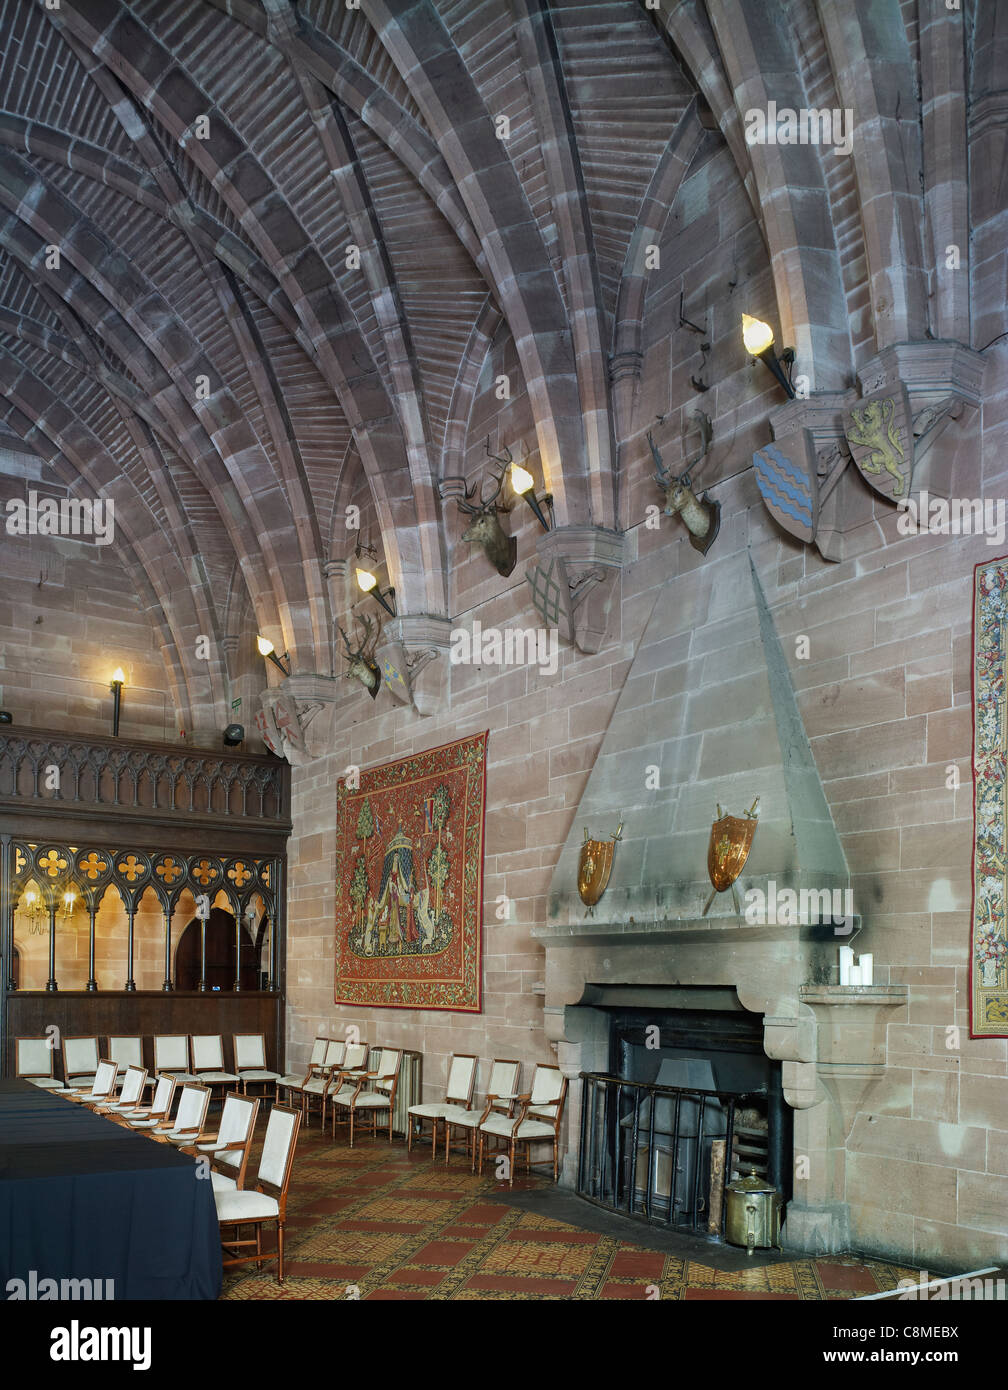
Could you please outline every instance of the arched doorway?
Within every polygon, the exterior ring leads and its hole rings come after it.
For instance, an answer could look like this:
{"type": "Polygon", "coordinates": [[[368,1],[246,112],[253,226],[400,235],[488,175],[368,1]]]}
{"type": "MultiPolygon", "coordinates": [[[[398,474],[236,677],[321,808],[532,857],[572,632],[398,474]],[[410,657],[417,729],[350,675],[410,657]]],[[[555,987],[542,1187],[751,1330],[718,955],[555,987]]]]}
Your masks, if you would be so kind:
{"type": "MultiPolygon", "coordinates": [[[[230,912],[213,906],[206,927],[206,980],[208,991],[216,987],[222,992],[233,990],[235,978],[235,918],[230,912]]],[[[175,951],[175,988],[181,991],[198,990],[200,981],[201,943],[200,922],[193,918],[184,930],[175,951]]],[[[255,946],[243,922],[241,930],[241,989],[251,991],[259,988],[255,946]]]]}

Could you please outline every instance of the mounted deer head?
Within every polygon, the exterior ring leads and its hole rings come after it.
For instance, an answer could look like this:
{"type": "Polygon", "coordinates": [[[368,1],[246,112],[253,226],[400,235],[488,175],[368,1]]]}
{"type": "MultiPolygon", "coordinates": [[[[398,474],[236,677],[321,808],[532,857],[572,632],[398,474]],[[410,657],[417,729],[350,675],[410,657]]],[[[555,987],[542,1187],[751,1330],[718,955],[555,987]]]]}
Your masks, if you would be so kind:
{"type": "Polygon", "coordinates": [[[374,651],[381,629],[380,624],[374,623],[367,616],[354,620],[362,626],[364,634],[358,649],[352,648],[347,635],[341,626],[339,630],[346,648],[349,664],[346,674],[349,678],[360,681],[374,700],[377,695],[381,681],[381,673],[373,659],[374,651]]]}
{"type": "Polygon", "coordinates": [[[690,471],[707,456],[712,435],[710,418],[700,412],[698,419],[702,443],[701,450],[681,475],[674,475],[665,467],[649,430],[647,437],[656,467],[655,480],[666,492],[664,511],[666,515],[680,515],[690,533],[690,543],[697,549],[706,554],[718,533],[720,521],[720,504],[704,493],[702,498],[697,497],[691,486],[690,471]]]}
{"type": "Polygon", "coordinates": [[[503,577],[509,576],[515,567],[517,555],[516,539],[505,534],[497,514],[510,509],[499,500],[507,470],[513,459],[508,448],[504,456],[489,456],[501,465],[499,474],[494,473],[495,487],[489,497],[483,498],[481,486],[478,501],[473,500],[477,494],[477,484],[471,489],[465,488],[463,497],[457,498],[457,505],[462,512],[472,516],[473,520],[461,536],[462,541],[480,544],[487,559],[503,577]]]}

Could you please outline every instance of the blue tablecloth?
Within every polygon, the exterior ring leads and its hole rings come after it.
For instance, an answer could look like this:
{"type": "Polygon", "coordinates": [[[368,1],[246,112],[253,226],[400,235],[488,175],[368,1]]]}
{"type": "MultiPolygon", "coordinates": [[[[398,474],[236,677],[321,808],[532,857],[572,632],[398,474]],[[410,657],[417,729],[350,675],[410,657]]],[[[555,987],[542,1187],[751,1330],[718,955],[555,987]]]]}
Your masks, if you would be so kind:
{"type": "Polygon", "coordinates": [[[216,1299],[222,1284],[221,1245],[210,1178],[198,1178],[195,1159],[116,1124],[72,1102],[22,1081],[0,1081],[0,1298],[10,1298],[7,1282],[16,1277],[37,1287],[42,1280],[97,1280],[113,1282],[115,1299],[216,1299]]]}

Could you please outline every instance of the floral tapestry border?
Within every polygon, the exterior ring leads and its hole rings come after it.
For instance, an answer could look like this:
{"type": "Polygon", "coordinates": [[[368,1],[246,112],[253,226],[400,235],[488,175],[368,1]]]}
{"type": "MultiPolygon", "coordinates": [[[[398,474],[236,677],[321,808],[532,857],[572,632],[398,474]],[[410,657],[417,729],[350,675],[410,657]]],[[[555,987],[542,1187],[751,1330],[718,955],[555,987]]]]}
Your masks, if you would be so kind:
{"type": "Polygon", "coordinates": [[[970,968],[970,1035],[974,1037],[1008,1037],[1008,941],[1006,937],[1006,908],[1008,901],[1006,770],[1006,617],[1008,613],[1008,556],[977,564],[974,573],[973,641],[972,673],[973,709],[974,845],[973,857],[970,968]]]}

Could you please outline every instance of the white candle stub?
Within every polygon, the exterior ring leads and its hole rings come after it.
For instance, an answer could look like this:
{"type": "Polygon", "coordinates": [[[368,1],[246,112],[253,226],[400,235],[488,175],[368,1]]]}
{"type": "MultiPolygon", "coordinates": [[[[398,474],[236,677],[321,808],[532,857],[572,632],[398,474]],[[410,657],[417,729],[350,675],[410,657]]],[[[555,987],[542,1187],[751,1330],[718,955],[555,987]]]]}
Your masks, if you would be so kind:
{"type": "Polygon", "coordinates": [[[873,954],[862,954],[859,958],[859,962],[861,973],[861,981],[862,985],[869,986],[873,983],[873,954]]]}
{"type": "Polygon", "coordinates": [[[849,978],[848,982],[850,986],[862,986],[862,971],[860,965],[851,965],[849,973],[849,978]]]}
{"type": "Polygon", "coordinates": [[[854,954],[852,949],[847,947],[839,947],[839,982],[842,987],[850,984],[850,971],[853,964],[853,960],[854,954]]]}

